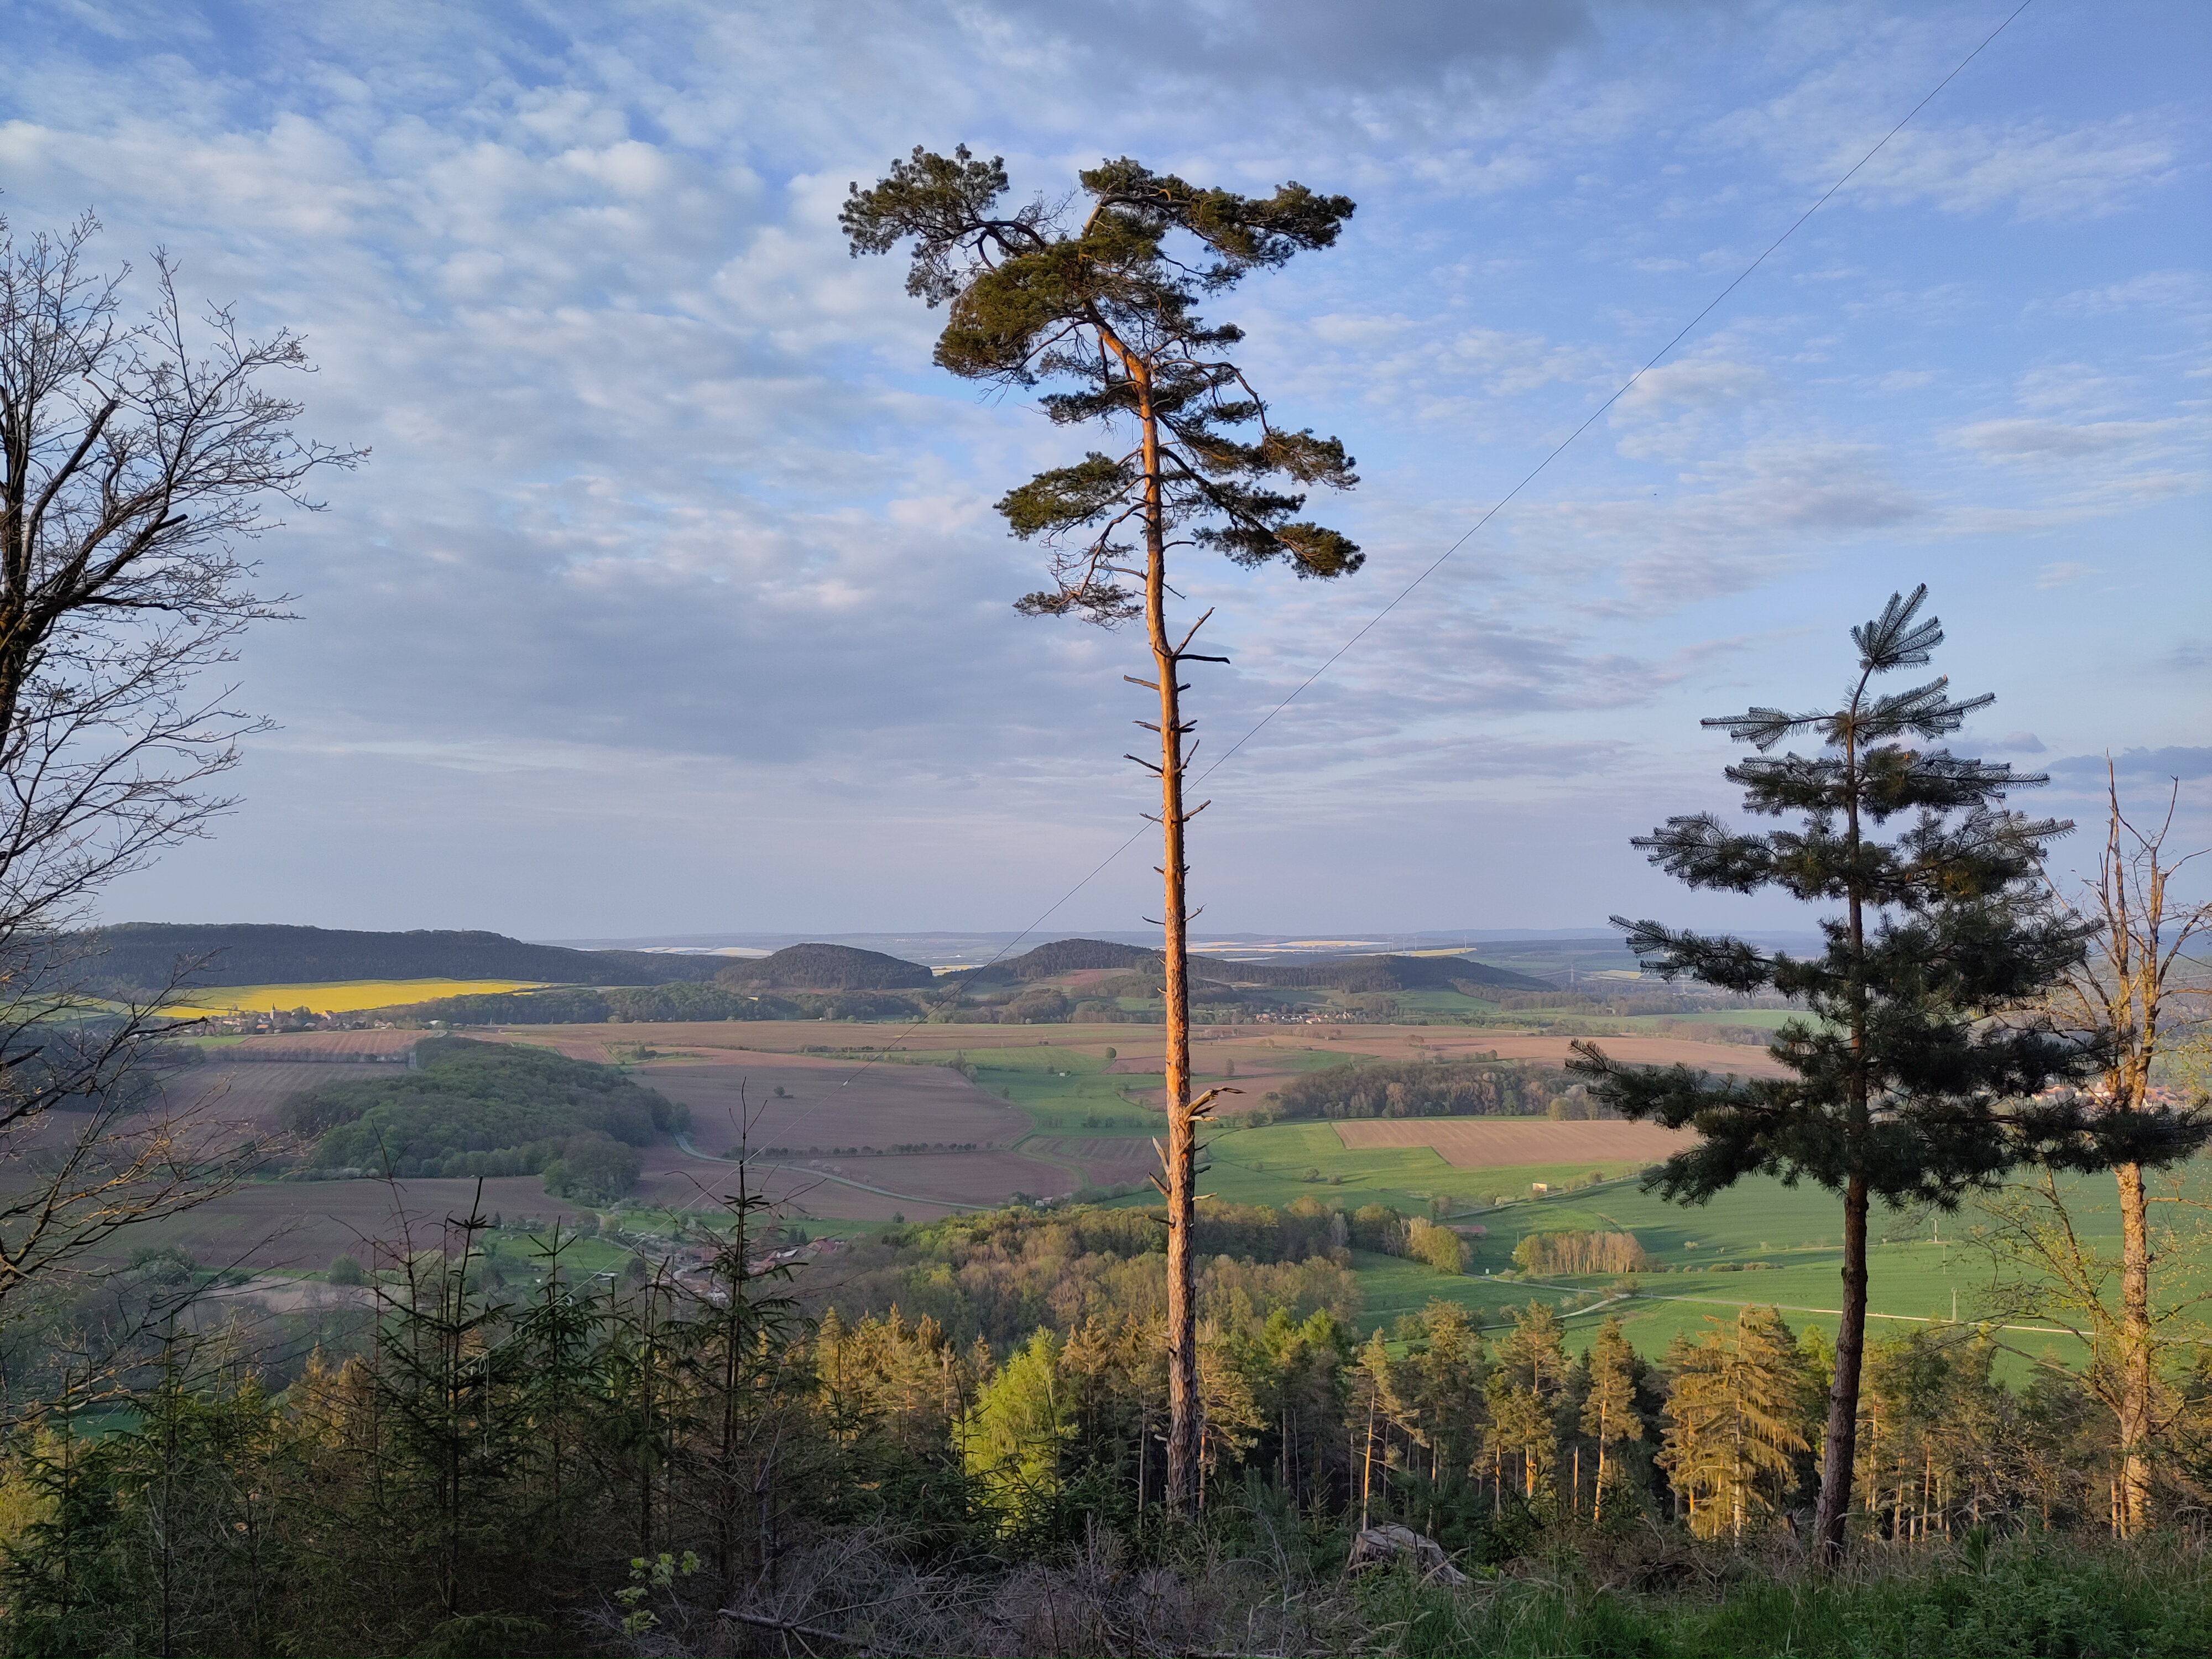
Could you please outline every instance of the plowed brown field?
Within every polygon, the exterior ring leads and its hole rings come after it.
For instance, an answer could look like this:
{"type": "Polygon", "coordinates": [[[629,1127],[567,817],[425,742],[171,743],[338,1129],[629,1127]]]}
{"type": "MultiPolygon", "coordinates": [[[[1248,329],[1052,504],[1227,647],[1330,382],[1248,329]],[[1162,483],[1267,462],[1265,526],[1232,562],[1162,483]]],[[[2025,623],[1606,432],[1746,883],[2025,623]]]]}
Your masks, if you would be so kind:
{"type": "Polygon", "coordinates": [[[1158,1158],[1148,1138],[1140,1137],[1036,1136],[1024,1143],[1024,1150],[1041,1156],[1077,1164],[1089,1184],[1104,1186],[1141,1181],[1158,1167],[1158,1158]]]}
{"type": "MultiPolygon", "coordinates": [[[[1066,1194],[1079,1184],[1070,1170],[1018,1154],[1001,1152],[903,1156],[799,1158],[755,1162],[747,1174],[750,1188],[773,1197],[793,1216],[880,1220],[902,1213],[910,1221],[936,1218],[957,1209],[994,1208],[1010,1202],[1018,1191],[1036,1198],[1066,1194]]],[[[653,1156],[631,1196],[672,1208],[711,1209],[718,1195],[734,1191],[738,1173],[734,1164],[708,1158],[653,1156]]]]}
{"type": "Polygon", "coordinates": [[[750,1140],[753,1147],[824,1148],[953,1144],[1003,1147],[1019,1139],[1030,1127],[1026,1115],[981,1091],[950,1066],[884,1063],[860,1069],[852,1061],[780,1054],[740,1063],[720,1058],[710,1062],[659,1061],[639,1068],[640,1080],[692,1109],[694,1141],[704,1152],[720,1153],[738,1139],[740,1089],[753,1123],[750,1140]]]}
{"type": "Polygon", "coordinates": [[[1526,1164],[1657,1161],[1695,1142],[1698,1137],[1690,1131],[1670,1131],[1656,1125],[1623,1121],[1567,1121],[1522,1118],[1419,1118],[1397,1120],[1346,1120],[1334,1124],[1343,1145],[1351,1149],[1432,1147],[1448,1164],[1462,1168],[1504,1168],[1526,1164]]]}
{"type": "Polygon", "coordinates": [[[185,1068],[168,1074],[163,1080],[163,1095],[172,1109],[203,1103],[211,1117],[228,1122],[249,1123],[263,1130],[276,1127],[280,1107],[296,1094],[337,1084],[394,1077],[404,1069],[390,1062],[343,1062],[260,1060],[240,1063],[215,1063],[185,1068]]]}
{"type": "Polygon", "coordinates": [[[422,1030],[381,1030],[357,1031],[337,1030],[301,1032],[246,1037],[234,1043],[210,1045],[205,1050],[210,1060],[344,1060],[357,1057],[382,1059],[389,1064],[426,1038],[422,1030]]]}
{"type": "MultiPolygon", "coordinates": [[[[322,1267],[341,1252],[365,1261],[369,1241],[398,1242],[405,1232],[422,1243],[435,1242],[447,1217],[466,1214],[477,1185],[470,1180],[416,1180],[391,1185],[372,1181],[256,1183],[243,1187],[214,1203],[161,1222],[130,1229],[123,1237],[125,1249],[178,1245],[207,1267],[311,1269],[322,1267]]],[[[573,1218],[583,1211],[544,1192],[538,1176],[488,1179],[483,1182],[483,1210],[511,1223],[523,1217],[573,1218]]]]}

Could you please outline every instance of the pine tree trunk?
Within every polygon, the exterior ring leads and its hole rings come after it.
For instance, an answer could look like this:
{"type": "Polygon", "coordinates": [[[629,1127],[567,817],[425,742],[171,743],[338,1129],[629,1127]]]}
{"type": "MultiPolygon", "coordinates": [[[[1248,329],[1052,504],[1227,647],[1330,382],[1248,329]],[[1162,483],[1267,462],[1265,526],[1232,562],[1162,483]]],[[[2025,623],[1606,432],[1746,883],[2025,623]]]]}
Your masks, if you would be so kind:
{"type": "Polygon", "coordinates": [[[1195,1192],[1195,1123],[1191,1109],[1182,735],[1177,657],[1167,629],[1164,529],[1158,429],[1150,397],[1150,377],[1139,372],[1137,377],[1146,477],[1146,617],[1158,687],[1163,848],[1165,1033],[1164,1079],[1168,1125],[1166,1158],[1169,1395],[1166,1499],[1171,1512],[1188,1515],[1197,1501],[1200,1455],[1200,1417],[1193,1249],[1195,1192]]]}
{"type": "Polygon", "coordinates": [[[2122,1165],[2118,1172],[2123,1232],[2121,1395],[2118,1426],[2123,1457],[2119,1520],[2122,1534],[2133,1537],[2148,1529],[2151,1518],[2149,1445],[2153,1365],[2149,1307],[2149,1250],[2145,1184],[2140,1165],[2122,1165]]]}
{"type": "Polygon", "coordinates": [[[1865,1179],[1854,1176],[1846,1188],[1844,1210],[1843,1292],[1814,1532],[1820,1559],[1829,1566],[1840,1563],[1844,1552],[1856,1453],[1856,1419],[1863,1349],[1868,1290],[1867,1237],[1869,1198],[1865,1179]]]}
{"type": "MultiPolygon", "coordinates": [[[[1846,1129],[1853,1158],[1845,1193],[1842,1301],[1814,1530],[1816,1558],[1823,1566],[1839,1566],[1844,1557],[1856,1455],[1856,1415],[1862,1372],[1868,1291],[1867,1234],[1869,1189],[1863,1170],[1871,1115],[1869,1060],[1869,995],[1864,980],[1866,951],[1863,895],[1858,886],[1861,840],[1857,735],[1854,726],[1845,744],[1847,841],[1853,873],[1848,914],[1852,981],[1850,994],[1853,1063],[1846,1129]]],[[[1864,673],[1852,702],[1855,713],[1865,688],[1864,673]]]]}

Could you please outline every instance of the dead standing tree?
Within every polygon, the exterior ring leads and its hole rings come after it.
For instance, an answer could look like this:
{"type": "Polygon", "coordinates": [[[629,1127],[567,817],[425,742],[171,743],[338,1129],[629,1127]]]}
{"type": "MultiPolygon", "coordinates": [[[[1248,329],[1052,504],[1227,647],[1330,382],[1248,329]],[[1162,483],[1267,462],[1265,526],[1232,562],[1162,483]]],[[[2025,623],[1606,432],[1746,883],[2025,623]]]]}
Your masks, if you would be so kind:
{"type": "Polygon", "coordinates": [[[228,687],[202,696],[200,676],[231,659],[231,643],[252,621],[280,614],[282,602],[257,594],[240,545],[272,526],[264,510],[273,498],[312,510],[302,487],[316,468],[353,466],[362,456],[296,437],[301,405],[265,389],[270,372],[307,368],[301,342],[285,330],[253,340],[220,309],[193,325],[179,301],[169,260],[156,255],[151,312],[137,323],[122,317],[124,270],[100,271],[87,258],[96,226],[88,216],[61,236],[16,240],[0,221],[0,1165],[37,1158],[28,1181],[9,1181],[0,1212],[0,1299],[135,1222],[198,1200],[235,1175],[232,1152],[189,1112],[134,1111],[126,1074],[145,1041],[167,1027],[150,1007],[88,1021],[86,950],[68,937],[101,889],[205,826],[230,803],[208,787],[238,761],[237,742],[258,722],[227,707],[228,687]]]}
{"type": "Polygon", "coordinates": [[[916,149],[866,191],[854,184],[840,220],[856,257],[914,242],[908,292],[951,313],[934,353],[937,364],[962,377],[1025,389],[1048,380],[1069,386],[1039,399],[1054,422],[1133,429],[1134,446],[1040,473],[996,504],[1017,538],[1042,539],[1053,550],[1053,586],[1018,601],[1026,615],[1077,616],[1107,627],[1143,617],[1156,678],[1133,680],[1158,698],[1159,762],[1138,761],[1160,780],[1169,1137],[1164,1156],[1169,1228],[1170,1501],[1187,1510],[1196,1503],[1202,1442],[1192,1239],[1198,1122],[1218,1090],[1192,1097],[1188,1048],[1185,826],[1208,803],[1186,807],[1183,785],[1194,744],[1180,701],[1185,663],[1226,660],[1190,649],[1208,611],[1177,636],[1168,618],[1170,549],[1197,543],[1248,568],[1280,562],[1301,578],[1334,578],[1357,570],[1363,556],[1339,532],[1296,519],[1309,486],[1350,489],[1357,480],[1339,441],[1280,428],[1228,352],[1243,336],[1234,325],[1204,324],[1193,307],[1252,272],[1332,244],[1354,204],[1290,183],[1263,200],[1193,185],[1123,158],[1078,175],[1089,207],[1079,222],[1038,202],[1006,211],[1004,163],[916,149]]]}
{"type": "MultiPolygon", "coordinates": [[[[2130,1158],[2114,1167],[2121,1222],[2121,1251],[2117,1263],[2077,1228],[2069,1194],[2046,1170],[2036,1182],[2009,1188],[1985,1206],[1996,1224],[1991,1241],[2002,1258],[2023,1270],[2008,1286],[2008,1305],[2076,1328],[2092,1352],[2087,1386],[2114,1416],[2122,1463],[2116,1496],[2118,1528],[2136,1536],[2152,1526],[2156,1449],[2166,1437],[2182,1402],[2160,1376],[2161,1364],[2212,1289],[2190,1285],[2190,1255],[2171,1229],[2153,1225],[2152,1196],[2144,1162],[2130,1158]],[[2160,1255],[2172,1255],[2184,1286],[2154,1298],[2151,1271],[2160,1255]]],[[[2069,907],[2094,932],[2093,946],[2052,990],[2050,1010],[2061,1027],[2103,1036],[2100,1070],[2080,1091],[2093,1112],[2128,1121],[2152,1111],[2154,1066],[2174,1045],[2170,997],[2205,994],[2174,981],[2196,967],[2186,948],[2212,932],[2212,904],[2176,899],[2171,890],[2174,877],[2197,853],[2171,858],[2166,849],[2178,800],[2178,782],[2155,828],[2141,828],[2124,812],[2109,761],[2107,835],[2094,872],[2069,907]]],[[[2200,1105],[2182,1150],[2194,1152],[2212,1137],[2212,1118],[2200,1105]]]]}

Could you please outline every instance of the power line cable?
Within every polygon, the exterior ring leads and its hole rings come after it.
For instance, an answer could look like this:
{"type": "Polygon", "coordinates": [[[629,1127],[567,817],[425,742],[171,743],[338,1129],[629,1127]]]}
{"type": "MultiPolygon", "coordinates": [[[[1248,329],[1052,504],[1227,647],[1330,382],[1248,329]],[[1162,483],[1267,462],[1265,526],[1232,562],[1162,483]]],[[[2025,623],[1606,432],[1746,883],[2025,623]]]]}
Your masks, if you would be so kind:
{"type": "Polygon", "coordinates": [[[1667,356],[1915,118],[2033,2],[2024,0],[1850,169],[1839,178],[1623,385],[1548,453],[1455,541],[1412,580],[1312,673],[1200,775],[1200,781],[1215,771],[1323,675],[1522,491],[1562,453],[1667,356]]]}
{"type": "MultiPolygon", "coordinates": [[[[2033,3],[2033,0],[2023,0],[1860,158],[1614,392],[1462,533],[1282,700],[1197,775],[1201,783],[1242,749],[1383,621],[1662,361],[1867,165],[2033,3]]],[[[1140,828],[1059,897],[980,968],[989,968],[1031,933],[1146,833],[1140,828]]],[[[927,1017],[908,1027],[884,1053],[895,1051],[927,1017]]],[[[847,1084],[876,1063],[872,1058],[843,1080],[847,1084]]]]}

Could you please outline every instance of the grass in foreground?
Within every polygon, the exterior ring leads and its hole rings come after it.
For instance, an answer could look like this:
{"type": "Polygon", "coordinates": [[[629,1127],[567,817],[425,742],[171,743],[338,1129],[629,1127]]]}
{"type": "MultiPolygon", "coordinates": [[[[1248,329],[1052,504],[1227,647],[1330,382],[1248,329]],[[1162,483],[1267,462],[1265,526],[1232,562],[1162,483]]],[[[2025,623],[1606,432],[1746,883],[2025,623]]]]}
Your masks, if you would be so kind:
{"type": "Polygon", "coordinates": [[[2074,1534],[1996,1541],[1981,1531],[1954,1545],[1898,1556],[1888,1545],[1865,1544],[1847,1570],[1830,1577],[1808,1571],[1799,1562],[1679,1551],[1604,1572],[1602,1558],[1567,1558],[1529,1576],[1450,1593],[1424,1589],[1400,1577],[1364,1589],[1361,1611],[1375,1625],[1396,1627],[1395,1651],[1434,1655],[1525,1656],[1529,1659],[1638,1656],[1638,1659],[2091,1659],[2212,1655],[2212,1571],[2202,1544],[2172,1540],[2118,1547],[2074,1534]],[[1637,1594],[1637,1579],[1666,1587],[1637,1594]]]}

